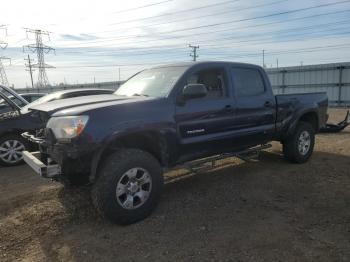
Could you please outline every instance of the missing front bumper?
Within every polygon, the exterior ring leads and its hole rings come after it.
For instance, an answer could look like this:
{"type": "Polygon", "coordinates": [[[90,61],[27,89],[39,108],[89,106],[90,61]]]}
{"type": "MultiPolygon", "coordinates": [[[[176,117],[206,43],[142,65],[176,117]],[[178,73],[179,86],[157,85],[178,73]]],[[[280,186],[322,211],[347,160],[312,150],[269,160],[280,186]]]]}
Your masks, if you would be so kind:
{"type": "Polygon", "coordinates": [[[26,163],[38,174],[43,177],[48,178],[56,178],[61,175],[61,167],[57,164],[50,161],[50,160],[47,162],[51,163],[47,165],[43,163],[40,159],[41,153],[39,152],[33,152],[23,151],[23,158],[26,163]]]}

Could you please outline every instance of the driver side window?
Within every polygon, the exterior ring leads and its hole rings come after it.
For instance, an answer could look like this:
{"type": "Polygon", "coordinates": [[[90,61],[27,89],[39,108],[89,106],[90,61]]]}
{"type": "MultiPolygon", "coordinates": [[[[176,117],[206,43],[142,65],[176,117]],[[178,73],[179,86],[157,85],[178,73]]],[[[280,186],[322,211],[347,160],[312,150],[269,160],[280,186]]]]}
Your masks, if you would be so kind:
{"type": "Polygon", "coordinates": [[[202,84],[206,87],[207,91],[207,96],[203,98],[205,99],[212,99],[219,98],[227,96],[227,94],[226,87],[227,87],[225,74],[224,69],[216,68],[218,69],[209,69],[201,70],[189,76],[187,80],[187,84],[202,84]]]}

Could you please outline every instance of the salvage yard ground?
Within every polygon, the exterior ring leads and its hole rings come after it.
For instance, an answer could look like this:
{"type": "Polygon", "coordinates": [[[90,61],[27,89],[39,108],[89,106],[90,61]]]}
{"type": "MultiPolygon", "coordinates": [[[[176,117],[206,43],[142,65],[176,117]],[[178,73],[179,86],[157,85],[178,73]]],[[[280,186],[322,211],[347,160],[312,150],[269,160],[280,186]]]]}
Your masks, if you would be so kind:
{"type": "MultiPolygon", "coordinates": [[[[223,167],[166,185],[160,204],[154,213],[147,219],[136,224],[128,226],[113,225],[98,217],[90,202],[88,189],[74,190],[65,189],[57,183],[39,178],[26,166],[10,168],[0,168],[0,261],[215,261],[350,261],[350,127],[338,134],[322,134],[318,135],[314,155],[308,163],[301,165],[290,164],[281,157],[281,145],[275,143],[272,149],[262,154],[258,162],[248,163],[233,159],[223,167]]],[[[336,123],[345,116],[345,109],[330,109],[330,119],[336,123]]]]}

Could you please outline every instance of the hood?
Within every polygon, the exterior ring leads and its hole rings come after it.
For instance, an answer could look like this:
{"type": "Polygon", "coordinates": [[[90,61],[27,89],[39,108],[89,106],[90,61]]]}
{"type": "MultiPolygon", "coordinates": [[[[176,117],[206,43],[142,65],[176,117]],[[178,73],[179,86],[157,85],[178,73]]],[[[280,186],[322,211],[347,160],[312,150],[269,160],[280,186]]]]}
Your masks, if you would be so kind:
{"type": "Polygon", "coordinates": [[[29,110],[32,110],[46,112],[51,114],[58,111],[75,107],[87,105],[91,105],[105,102],[123,100],[128,99],[128,97],[117,96],[112,94],[110,95],[100,95],[84,96],[53,101],[37,105],[32,106],[34,107],[29,107],[29,110]]]}
{"type": "Polygon", "coordinates": [[[38,105],[28,109],[38,111],[45,112],[49,115],[57,114],[61,115],[70,114],[78,114],[82,112],[82,111],[91,110],[107,106],[112,106],[120,104],[132,103],[134,102],[147,100],[152,99],[147,97],[133,96],[132,97],[112,95],[98,95],[92,96],[79,97],[54,101],[38,105]]]}

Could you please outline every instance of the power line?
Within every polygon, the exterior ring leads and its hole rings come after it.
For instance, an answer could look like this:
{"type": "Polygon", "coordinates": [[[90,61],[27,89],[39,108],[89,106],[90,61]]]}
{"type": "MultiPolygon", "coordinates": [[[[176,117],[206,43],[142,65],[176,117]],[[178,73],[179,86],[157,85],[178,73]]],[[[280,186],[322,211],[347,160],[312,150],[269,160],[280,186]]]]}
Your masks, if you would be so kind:
{"type": "MultiPolygon", "coordinates": [[[[135,48],[121,49],[117,50],[95,50],[73,51],[65,51],[62,53],[69,54],[73,53],[80,54],[89,53],[93,53],[108,52],[108,54],[102,54],[103,57],[104,56],[114,56],[120,54],[121,51],[123,55],[124,54],[127,54],[128,56],[133,55],[141,55],[163,53],[168,50],[172,51],[179,50],[184,50],[184,47],[179,48],[175,48],[176,46],[171,47],[169,45],[164,47],[160,47],[161,49],[160,51],[159,47],[135,48]],[[134,50],[137,51],[141,52],[144,50],[148,51],[146,52],[141,53],[133,52],[134,50]],[[118,52],[114,54],[111,53],[114,52],[118,52]]],[[[272,22],[263,24],[259,24],[255,26],[262,26],[279,23],[278,24],[292,21],[306,19],[328,15],[338,14],[342,13],[349,12],[350,10],[344,10],[342,11],[330,12],[318,14],[316,15],[299,17],[291,19],[286,19],[282,21],[278,22],[272,22]]],[[[217,45],[217,40],[215,46],[215,47],[210,49],[220,49],[217,45]]],[[[321,27],[322,26],[316,25],[317,27],[321,27]]],[[[219,30],[222,31],[228,31],[226,30],[219,30]]],[[[299,31],[302,28],[298,28],[299,31]]],[[[100,56],[101,56],[101,54],[96,54],[100,56]]],[[[274,43],[272,42],[266,42],[269,43],[274,43]]],[[[248,26],[248,27],[252,27],[253,26],[248,26]]],[[[246,27],[242,27],[242,28],[246,28],[246,27]]],[[[254,40],[257,41],[257,39],[254,40]]],[[[229,45],[232,46],[232,44],[229,45]]],[[[324,27],[323,25],[322,28],[324,27]]],[[[228,29],[231,30],[233,29],[228,29]]],[[[294,30],[296,29],[291,29],[294,30]]],[[[201,34],[203,33],[198,33],[201,34]]],[[[199,34],[194,34],[197,35],[199,34]]]]}
{"type": "MultiPolygon", "coordinates": [[[[337,49],[339,50],[344,48],[348,48],[350,45],[350,43],[346,44],[332,45],[320,46],[316,46],[307,48],[289,49],[273,51],[268,53],[270,55],[293,54],[298,53],[303,53],[316,52],[328,50],[337,49]]],[[[223,53],[209,54],[209,56],[212,55],[216,55],[214,56],[220,55],[224,55],[223,58],[231,57],[237,57],[235,58],[244,57],[260,57],[262,53],[258,52],[253,52],[255,53],[247,53],[239,55],[230,55],[227,53],[223,53]]],[[[208,56],[207,52],[204,56],[208,56]]]]}
{"type": "MultiPolygon", "coordinates": [[[[345,13],[350,12],[350,9],[346,10],[344,10],[319,14],[315,15],[299,17],[298,18],[286,19],[282,21],[278,21],[260,24],[255,25],[243,26],[227,29],[211,31],[202,32],[198,33],[186,34],[188,35],[175,36],[164,38],[147,40],[139,41],[138,39],[138,43],[153,42],[159,42],[159,40],[182,39],[180,38],[191,37],[205,34],[206,35],[213,33],[219,33],[227,31],[231,31],[231,32],[235,29],[240,29],[253,28],[273,25],[275,24],[288,23],[292,21],[296,21],[301,20],[314,18],[324,16],[336,14],[338,15],[342,13],[345,13]]],[[[154,49],[159,50],[159,47],[162,47],[163,50],[167,50],[164,48],[168,48],[173,49],[177,47],[179,47],[179,45],[166,45],[168,46],[151,47],[139,48],[133,47],[135,48],[129,47],[128,46],[127,50],[123,50],[123,53],[127,53],[129,51],[135,50],[140,51],[144,50],[149,51],[154,49]]],[[[100,52],[102,51],[97,51],[90,50],[86,51],[79,51],[82,52],[100,52]]],[[[61,50],[64,50],[68,48],[66,48],[61,48],[61,50]]],[[[91,48],[97,48],[95,47],[97,46],[93,47],[91,48]]],[[[75,51],[71,51],[69,52],[73,52],[75,51]]]]}
{"type": "MultiPolygon", "coordinates": [[[[339,22],[326,24],[321,24],[317,26],[306,27],[302,27],[298,28],[288,29],[288,31],[283,30],[279,31],[264,32],[260,34],[254,34],[248,35],[244,38],[241,36],[236,36],[232,37],[232,36],[221,38],[215,39],[215,43],[204,45],[207,46],[218,46],[218,41],[222,42],[225,41],[229,41],[229,45],[240,43],[247,43],[259,41],[273,39],[277,38],[272,34],[278,34],[279,37],[282,38],[282,34],[287,37],[290,36],[311,36],[316,33],[323,33],[328,31],[332,31],[340,29],[348,29],[348,27],[334,28],[324,29],[324,27],[328,27],[330,25],[334,25],[345,24],[347,25],[349,20],[339,22]],[[314,32],[301,32],[298,30],[309,30],[310,28],[314,32]],[[271,35],[273,36],[261,37],[265,35],[271,35]],[[241,40],[232,42],[232,41],[237,39],[241,40]]],[[[211,43],[207,40],[202,40],[197,43],[211,43]]],[[[282,43],[283,42],[287,39],[283,39],[282,43]]]]}
{"type": "MultiPolygon", "coordinates": [[[[229,57],[252,57],[257,55],[255,54],[244,54],[240,55],[230,56],[226,54],[225,55],[223,58],[227,59],[229,57]]],[[[287,53],[286,49],[278,53],[276,52],[271,52],[268,54],[280,54],[287,53]]],[[[307,53],[312,51],[313,50],[309,51],[306,50],[303,52],[307,53]]],[[[290,53],[297,51],[298,50],[291,50],[290,53]]],[[[322,40],[323,40],[327,37],[323,36],[322,35],[322,40]]],[[[334,32],[333,34],[329,34],[329,36],[334,36],[334,32]]],[[[215,59],[219,58],[217,56],[219,54],[216,54],[216,55],[215,59]]],[[[174,58],[178,57],[182,57],[179,55],[175,56],[174,58]]],[[[337,46],[328,46],[328,48],[329,50],[329,47],[335,47],[337,46]]],[[[166,59],[170,59],[169,55],[168,57],[167,55],[166,59]]],[[[319,50],[322,51],[327,50],[324,47],[324,50],[319,50]]],[[[339,33],[335,33],[335,35],[339,35],[339,33]]],[[[172,61],[171,62],[175,59],[172,59],[168,61],[172,61]]],[[[299,51],[299,53],[302,53],[302,51],[299,51]]],[[[152,61],[154,61],[154,58],[152,58],[152,61]]],[[[347,46],[349,45],[345,45],[343,46],[347,46]]],[[[320,48],[322,47],[318,47],[316,48],[320,48]]],[[[345,32],[348,33],[350,32],[345,32]]],[[[261,43],[260,41],[259,44],[261,43]]],[[[341,46],[340,44],[339,47],[341,46]]],[[[78,65],[77,67],[79,67],[78,65]]]]}
{"type": "MultiPolygon", "coordinates": [[[[269,56],[283,55],[288,54],[305,54],[309,53],[320,52],[328,50],[337,50],[348,49],[350,45],[350,44],[346,44],[348,45],[344,45],[341,47],[340,45],[337,47],[324,48],[324,47],[316,49],[318,47],[303,50],[303,49],[295,50],[287,51],[289,50],[284,51],[274,52],[268,52],[269,56]]],[[[214,59],[215,60],[225,59],[225,60],[234,58],[235,59],[245,58],[246,59],[248,58],[261,57],[261,53],[249,53],[251,54],[241,55],[234,55],[226,54],[221,56],[215,55],[214,57],[210,56],[209,57],[210,60],[214,59]]],[[[207,58],[209,56],[203,55],[207,58]]],[[[266,57],[266,51],[265,53],[265,59],[266,57]]]]}
{"type": "Polygon", "coordinates": [[[232,0],[228,1],[225,1],[213,4],[206,5],[200,6],[193,8],[182,10],[171,12],[166,13],[158,15],[151,16],[142,18],[126,20],[114,23],[106,24],[109,25],[117,25],[126,23],[142,21],[146,20],[151,19],[162,17],[176,14],[189,12],[193,11],[197,11],[203,9],[209,8],[217,6],[229,4],[240,1],[241,0],[232,0]]]}
{"type": "Polygon", "coordinates": [[[248,18],[240,19],[236,20],[210,24],[187,28],[179,29],[166,32],[161,32],[163,33],[187,31],[196,29],[212,27],[229,24],[246,21],[249,21],[259,19],[272,17],[282,15],[295,13],[313,9],[320,8],[337,5],[350,2],[350,0],[346,0],[344,1],[340,1],[333,3],[324,4],[307,7],[306,8],[302,8],[286,11],[274,13],[266,15],[259,16],[248,18]]]}
{"type": "MultiPolygon", "coordinates": [[[[178,22],[196,20],[209,17],[221,15],[228,14],[236,13],[242,11],[264,7],[265,7],[278,4],[283,2],[290,1],[288,0],[281,0],[277,1],[266,3],[251,6],[239,8],[226,8],[225,11],[216,12],[209,14],[192,17],[178,19],[169,21],[147,24],[148,27],[153,26],[157,26],[161,25],[162,26],[172,24],[178,22]]],[[[98,33],[102,33],[115,32],[115,30],[107,30],[109,31],[104,31],[98,33]]],[[[135,28],[132,26],[130,27],[123,27],[123,30],[135,28]]],[[[121,37],[119,38],[123,39],[125,38],[121,37]]]]}
{"type": "MultiPolygon", "coordinates": [[[[281,0],[277,1],[251,6],[240,8],[229,9],[229,11],[226,7],[225,11],[218,12],[205,15],[195,16],[197,17],[182,18],[175,20],[163,22],[159,23],[147,24],[148,28],[150,26],[156,26],[161,25],[163,26],[167,24],[172,24],[176,22],[181,22],[200,19],[203,18],[214,16],[221,15],[229,13],[242,11],[264,7],[288,1],[290,0],[281,0]]],[[[135,37],[142,37],[144,36],[135,35],[131,37],[129,36],[121,36],[117,38],[121,40],[129,39],[135,37]]],[[[115,32],[115,30],[106,30],[108,31],[92,32],[94,33],[89,32],[89,34],[102,33],[115,32]]],[[[203,6],[203,8],[205,7],[216,6],[220,4],[224,4],[228,2],[222,2],[223,3],[212,4],[214,5],[203,6]]],[[[194,10],[197,10],[197,8],[194,9],[184,10],[180,11],[182,12],[194,10]]],[[[123,30],[135,28],[133,27],[126,27],[128,28],[123,28],[123,30]]],[[[137,22],[137,19],[133,20],[137,22]]],[[[232,3],[232,1],[228,1],[231,3],[232,3]]],[[[152,41],[156,41],[158,40],[154,40],[152,41]]],[[[173,14],[177,12],[172,13],[173,14]]]]}
{"type": "MultiPolygon", "coordinates": [[[[248,18],[239,19],[231,21],[227,21],[223,22],[197,26],[193,27],[189,27],[167,31],[159,32],[159,34],[164,34],[180,32],[206,28],[220,26],[229,24],[255,20],[260,19],[272,17],[283,15],[296,13],[314,9],[332,6],[346,3],[350,2],[350,0],[346,0],[344,1],[340,1],[333,3],[331,3],[316,5],[308,7],[302,8],[286,11],[274,13],[266,15],[257,16],[248,18]]],[[[117,37],[113,37],[115,38],[106,38],[103,40],[89,41],[85,41],[87,42],[83,44],[99,43],[103,42],[104,43],[107,41],[113,41],[121,39],[117,37]]],[[[133,38],[136,37],[140,37],[140,35],[128,35],[123,37],[125,41],[125,37],[129,37],[133,38]]],[[[142,37],[146,37],[150,35],[148,34],[144,34],[146,35],[142,35],[142,37]]]]}
{"type": "MultiPolygon", "coordinates": [[[[307,53],[323,51],[330,49],[337,50],[339,50],[350,47],[350,43],[348,44],[333,45],[321,46],[317,46],[306,48],[298,49],[282,50],[273,52],[269,52],[270,55],[294,53],[307,53]],[[319,50],[322,49],[324,50],[319,50]]],[[[136,66],[153,65],[157,65],[176,62],[180,62],[184,60],[180,60],[174,61],[174,60],[167,62],[165,61],[153,62],[154,60],[151,62],[137,63],[115,64],[88,65],[84,64],[85,65],[63,66],[65,65],[56,67],[59,68],[83,68],[88,67],[86,68],[93,67],[91,68],[108,67],[117,67],[136,66]]],[[[240,55],[234,55],[229,56],[227,55],[222,58],[225,58],[234,57],[238,58],[242,58],[256,56],[261,56],[261,53],[250,53],[252,54],[240,55]]],[[[216,57],[219,58],[221,57],[216,57]]]]}
{"type": "Polygon", "coordinates": [[[166,0],[164,1],[158,2],[145,5],[132,8],[122,10],[111,13],[114,14],[121,13],[125,12],[128,12],[136,10],[145,8],[157,5],[163,4],[168,2],[172,2],[174,0],[166,0]]]}
{"type": "Polygon", "coordinates": [[[37,84],[38,88],[41,87],[45,87],[49,85],[49,81],[46,72],[46,68],[52,68],[54,67],[45,63],[44,55],[46,52],[46,54],[54,50],[53,48],[43,44],[42,36],[45,35],[49,37],[50,32],[37,29],[30,29],[26,28],[26,33],[33,33],[35,36],[36,42],[35,44],[31,44],[23,47],[23,51],[26,48],[37,54],[37,60],[38,60],[37,64],[33,64],[32,67],[38,68],[39,72],[38,75],[38,82],[37,84]]]}
{"type": "MultiPolygon", "coordinates": [[[[288,32],[283,32],[286,30],[264,32],[261,34],[256,34],[248,35],[244,37],[240,36],[234,37],[216,38],[212,45],[210,41],[206,40],[199,41],[199,43],[203,43],[203,45],[208,47],[213,46],[217,47],[225,45],[218,45],[219,41],[230,41],[229,46],[233,44],[245,42],[244,43],[254,42],[263,40],[274,39],[274,37],[265,37],[261,38],[260,36],[270,35],[277,34],[281,35],[281,34],[285,33],[290,36],[298,36],[311,35],[319,32],[310,32],[312,33],[300,32],[307,30],[314,30],[315,28],[322,32],[325,32],[330,30],[333,31],[338,28],[323,29],[335,25],[343,24],[347,24],[350,20],[348,19],[330,23],[315,24],[311,26],[302,27],[288,28],[288,32]],[[232,42],[236,38],[241,40],[237,42],[232,42]]],[[[163,48],[154,50],[150,49],[145,49],[133,49],[137,51],[132,52],[128,52],[128,50],[109,51],[105,50],[96,51],[90,50],[84,51],[80,51],[81,54],[88,53],[97,53],[96,56],[131,56],[135,55],[142,56],[146,55],[153,54],[163,53],[168,50],[173,51],[180,50],[184,50],[184,48],[173,48],[169,49],[163,48]],[[105,54],[101,54],[102,51],[105,54]]],[[[65,52],[63,53],[73,54],[78,52],[70,51],[72,52],[65,52]]]]}

